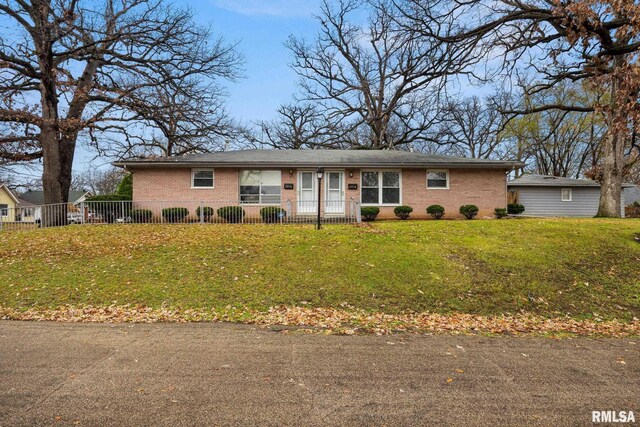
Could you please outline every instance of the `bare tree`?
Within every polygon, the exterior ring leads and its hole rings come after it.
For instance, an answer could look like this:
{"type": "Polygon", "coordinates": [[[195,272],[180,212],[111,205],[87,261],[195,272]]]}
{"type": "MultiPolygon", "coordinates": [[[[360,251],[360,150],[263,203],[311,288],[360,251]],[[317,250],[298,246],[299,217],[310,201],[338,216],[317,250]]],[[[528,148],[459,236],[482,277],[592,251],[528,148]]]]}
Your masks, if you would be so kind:
{"type": "Polygon", "coordinates": [[[97,148],[101,151],[118,158],[144,157],[157,156],[165,157],[222,150],[227,142],[236,138],[242,130],[229,115],[225,107],[226,92],[214,82],[206,80],[200,76],[192,76],[188,78],[177,77],[152,87],[146,87],[127,96],[121,102],[132,117],[123,125],[110,124],[111,130],[115,125],[117,129],[127,128],[125,132],[117,132],[107,145],[97,140],[97,148]]]}
{"type": "Polygon", "coordinates": [[[448,153],[456,155],[474,158],[504,158],[508,152],[507,142],[501,135],[507,120],[500,111],[500,107],[506,102],[506,95],[500,94],[483,100],[476,96],[459,99],[451,99],[439,110],[440,122],[433,137],[434,142],[447,148],[448,153]]]}
{"type": "MultiPolygon", "coordinates": [[[[529,164],[528,169],[533,172],[548,175],[579,178],[599,162],[601,142],[605,132],[604,124],[600,115],[595,113],[551,109],[512,118],[507,125],[503,134],[516,138],[524,147],[529,164]]],[[[538,105],[562,104],[582,105],[594,103],[591,99],[602,95],[591,91],[586,91],[579,85],[561,83],[546,91],[540,92],[527,99],[523,108],[528,109],[536,109],[538,105]]]]}
{"type": "Polygon", "coordinates": [[[253,139],[261,145],[279,149],[304,149],[327,148],[343,148],[345,141],[339,127],[333,124],[311,104],[300,103],[298,104],[289,104],[280,106],[277,111],[278,115],[276,119],[269,121],[261,121],[257,123],[258,130],[254,132],[253,139]]]}
{"type": "Polygon", "coordinates": [[[294,57],[292,66],[301,78],[301,86],[304,100],[316,103],[320,112],[346,135],[352,135],[350,142],[355,148],[383,149],[422,140],[424,129],[429,129],[433,119],[433,108],[449,74],[460,71],[457,66],[464,61],[456,52],[434,38],[416,38],[413,32],[400,28],[390,14],[392,9],[386,2],[364,3],[369,7],[363,8],[363,2],[356,0],[338,0],[335,6],[324,0],[318,19],[321,29],[313,44],[293,37],[286,43],[294,57]],[[365,25],[355,24],[356,20],[364,11],[369,14],[365,25]]]}
{"type": "Polygon", "coordinates": [[[435,38],[455,46],[461,54],[476,58],[483,57],[495,61],[497,54],[503,54],[500,70],[511,73],[525,63],[539,75],[541,84],[529,89],[529,96],[566,81],[584,81],[593,86],[608,89],[608,96],[589,105],[547,104],[519,111],[523,114],[552,110],[602,113],[607,131],[601,146],[602,155],[601,194],[598,216],[620,217],[621,190],[626,161],[625,154],[629,152],[632,129],[640,115],[638,96],[640,88],[640,68],[637,63],[640,50],[640,4],[632,1],[584,0],[561,2],[542,0],[512,0],[451,2],[443,0],[398,0],[396,4],[407,27],[419,32],[427,39],[435,38]],[[456,22],[458,26],[446,28],[441,23],[456,22]],[[525,61],[530,53],[533,60],[525,61]]]}
{"type": "Polygon", "coordinates": [[[95,144],[101,133],[128,133],[127,123],[138,119],[139,111],[130,111],[132,99],[137,99],[140,104],[153,103],[154,99],[138,98],[147,96],[149,88],[193,76],[208,79],[236,77],[240,59],[233,46],[211,37],[209,29],[194,24],[191,11],[175,9],[158,0],[103,0],[95,1],[61,0],[16,1],[0,0],[0,15],[12,30],[0,35],[0,120],[3,136],[0,140],[0,154],[5,160],[20,161],[42,159],[45,203],[66,202],[72,176],[72,164],[79,136],[91,136],[95,144]]]}
{"type": "Polygon", "coordinates": [[[75,190],[83,190],[90,191],[95,195],[111,194],[115,193],[119,184],[127,173],[123,169],[111,167],[104,169],[89,169],[83,172],[74,175],[71,188],[75,190]]]}

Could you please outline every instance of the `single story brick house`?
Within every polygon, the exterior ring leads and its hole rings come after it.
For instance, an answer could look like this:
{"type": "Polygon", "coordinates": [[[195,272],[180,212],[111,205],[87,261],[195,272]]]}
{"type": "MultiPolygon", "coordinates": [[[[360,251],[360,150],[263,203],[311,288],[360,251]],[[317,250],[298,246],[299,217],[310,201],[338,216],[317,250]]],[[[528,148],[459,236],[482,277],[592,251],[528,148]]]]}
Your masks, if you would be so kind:
{"type": "MultiPolygon", "coordinates": [[[[598,211],[600,195],[600,183],[594,180],[586,179],[577,179],[544,175],[528,174],[508,182],[508,187],[511,200],[524,206],[526,211],[522,214],[528,216],[551,217],[594,217],[598,211]]],[[[624,208],[627,196],[630,200],[631,194],[627,191],[633,189],[634,184],[623,184],[623,188],[621,204],[621,216],[625,215],[624,208]]]]}
{"type": "Polygon", "coordinates": [[[288,210],[289,215],[314,215],[317,211],[318,189],[320,189],[322,216],[350,216],[358,205],[380,207],[380,218],[394,218],[393,208],[399,205],[408,205],[414,208],[412,218],[427,218],[426,207],[437,203],[445,207],[445,217],[459,217],[458,210],[462,204],[475,204],[480,208],[479,217],[492,216],[495,208],[507,206],[507,172],[522,165],[518,162],[452,157],[401,151],[329,150],[240,150],[163,158],[136,159],[115,162],[114,165],[129,170],[133,175],[133,202],[153,209],[153,205],[162,201],[179,202],[193,214],[200,202],[215,208],[227,205],[242,205],[250,215],[251,209],[269,205],[278,205],[288,210]],[[323,167],[323,178],[319,182],[316,171],[323,167]]]}

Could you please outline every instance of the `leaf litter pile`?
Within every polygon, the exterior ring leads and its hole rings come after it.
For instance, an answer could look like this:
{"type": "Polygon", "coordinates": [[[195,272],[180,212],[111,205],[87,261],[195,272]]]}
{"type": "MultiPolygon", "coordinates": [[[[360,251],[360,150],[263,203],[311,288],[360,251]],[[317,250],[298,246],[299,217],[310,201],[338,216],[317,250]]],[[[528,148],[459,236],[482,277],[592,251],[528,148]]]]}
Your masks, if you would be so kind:
{"type": "Polygon", "coordinates": [[[568,317],[548,318],[532,314],[522,313],[513,315],[487,316],[467,314],[446,314],[406,312],[399,314],[390,314],[360,310],[347,306],[338,309],[330,308],[290,307],[285,306],[273,307],[265,312],[228,307],[223,310],[194,309],[182,310],[165,307],[157,309],[141,306],[112,306],[105,307],[77,307],[66,306],[53,309],[34,309],[22,310],[0,307],[0,319],[7,320],[73,322],[104,322],[113,323],[136,322],[140,323],[163,322],[235,322],[265,326],[279,325],[301,328],[305,332],[321,332],[351,335],[363,333],[386,334],[402,332],[417,333],[480,334],[530,335],[559,334],[614,337],[640,336],[640,319],[635,318],[630,322],[622,322],[615,320],[580,320],[568,317]]]}

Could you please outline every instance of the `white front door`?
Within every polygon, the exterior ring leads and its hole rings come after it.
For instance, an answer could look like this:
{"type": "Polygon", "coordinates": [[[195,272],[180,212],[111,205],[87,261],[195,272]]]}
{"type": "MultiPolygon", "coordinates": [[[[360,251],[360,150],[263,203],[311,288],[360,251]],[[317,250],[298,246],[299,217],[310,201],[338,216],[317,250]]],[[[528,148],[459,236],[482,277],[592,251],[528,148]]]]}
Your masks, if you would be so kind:
{"type": "Polygon", "coordinates": [[[344,181],[344,172],[340,171],[327,171],[325,178],[325,208],[324,210],[326,214],[344,214],[345,210],[344,181]]]}
{"type": "Polygon", "coordinates": [[[298,214],[313,214],[317,212],[317,204],[316,181],[315,172],[309,171],[301,171],[298,175],[298,205],[297,210],[298,214]]]}

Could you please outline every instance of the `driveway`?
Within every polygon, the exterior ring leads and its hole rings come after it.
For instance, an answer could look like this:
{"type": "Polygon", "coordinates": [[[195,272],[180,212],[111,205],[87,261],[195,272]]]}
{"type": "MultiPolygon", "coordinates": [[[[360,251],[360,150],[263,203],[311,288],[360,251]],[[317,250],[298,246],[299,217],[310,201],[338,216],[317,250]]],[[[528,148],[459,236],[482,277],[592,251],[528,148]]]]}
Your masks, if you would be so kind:
{"type": "Polygon", "coordinates": [[[633,339],[566,339],[407,335],[379,336],[329,336],[229,324],[85,324],[1,322],[0,327],[0,426],[73,425],[89,426],[294,425],[506,425],[590,425],[592,410],[631,410],[640,419],[640,342],[633,339]]]}

